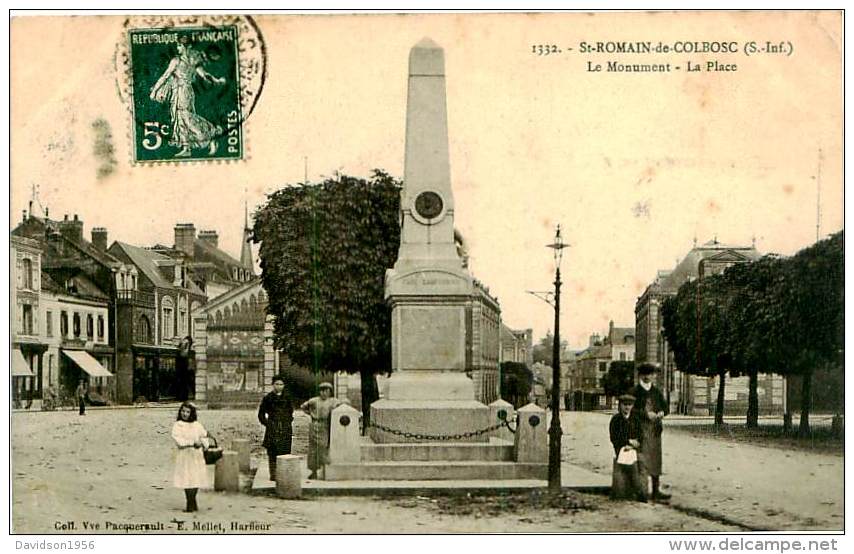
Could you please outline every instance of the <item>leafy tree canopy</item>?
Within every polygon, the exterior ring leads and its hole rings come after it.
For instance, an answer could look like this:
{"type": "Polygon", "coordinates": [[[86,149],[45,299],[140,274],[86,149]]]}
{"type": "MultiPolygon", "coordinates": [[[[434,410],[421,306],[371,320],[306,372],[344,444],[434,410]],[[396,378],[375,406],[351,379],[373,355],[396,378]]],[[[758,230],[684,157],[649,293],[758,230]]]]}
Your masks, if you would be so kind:
{"type": "Polygon", "coordinates": [[[315,373],[340,370],[376,373],[390,371],[390,310],[384,300],[384,272],[395,264],[399,243],[399,190],[402,183],[380,170],[375,170],[368,179],[339,175],[321,182],[287,186],[269,195],[267,202],[255,215],[253,241],[260,244],[262,281],[269,298],[267,311],[273,318],[276,345],[295,363],[312,369],[315,373]]]}

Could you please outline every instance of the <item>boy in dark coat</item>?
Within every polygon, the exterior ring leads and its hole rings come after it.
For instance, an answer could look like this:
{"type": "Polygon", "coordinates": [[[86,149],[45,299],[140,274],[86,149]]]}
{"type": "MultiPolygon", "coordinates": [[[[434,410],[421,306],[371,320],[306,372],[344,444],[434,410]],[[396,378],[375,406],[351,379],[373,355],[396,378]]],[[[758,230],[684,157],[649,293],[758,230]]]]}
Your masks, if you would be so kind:
{"type": "Polygon", "coordinates": [[[266,427],[263,445],[267,449],[270,480],[276,481],[276,457],[282,455],[291,453],[293,410],[292,400],[285,388],[285,381],[284,376],[278,375],[273,378],[273,390],[264,397],[259,407],[258,418],[260,423],[266,427]]]}
{"type": "Polygon", "coordinates": [[[636,399],[631,395],[626,394],[619,397],[619,410],[611,419],[609,427],[610,440],[614,448],[615,456],[612,485],[612,498],[635,498],[640,501],[646,502],[646,488],[642,483],[637,462],[630,464],[621,464],[618,460],[621,451],[625,448],[632,450],[637,450],[639,446],[639,432],[637,420],[630,415],[636,399]]]}

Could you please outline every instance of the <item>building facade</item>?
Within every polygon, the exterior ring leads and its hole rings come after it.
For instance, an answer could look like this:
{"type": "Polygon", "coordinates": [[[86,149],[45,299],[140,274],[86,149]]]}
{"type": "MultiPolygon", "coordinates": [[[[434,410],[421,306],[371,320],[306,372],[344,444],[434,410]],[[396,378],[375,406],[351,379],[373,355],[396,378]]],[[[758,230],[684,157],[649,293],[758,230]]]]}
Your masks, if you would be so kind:
{"type": "Polygon", "coordinates": [[[167,256],[153,249],[147,249],[116,241],[109,247],[109,253],[125,264],[128,270],[116,272],[116,293],[119,324],[118,340],[116,345],[118,365],[117,374],[119,401],[123,403],[157,401],[175,398],[182,394],[176,388],[181,381],[177,373],[176,360],[179,354],[179,345],[185,337],[191,336],[193,311],[198,310],[207,300],[204,292],[193,282],[182,260],[167,256]]]}
{"type": "Polygon", "coordinates": [[[43,341],[40,326],[41,274],[41,248],[36,240],[13,236],[10,242],[10,309],[12,313],[11,324],[11,373],[12,399],[14,407],[21,407],[30,404],[34,396],[40,396],[40,385],[44,371],[44,354],[47,348],[43,341]]]}
{"type": "MultiPolygon", "coordinates": [[[[94,242],[90,243],[82,237],[83,222],[76,216],[57,221],[25,214],[23,220],[12,232],[11,242],[19,244],[25,239],[36,245],[40,253],[39,274],[34,267],[33,260],[21,262],[32,288],[23,295],[18,293],[17,298],[34,298],[37,283],[39,301],[31,304],[30,313],[22,323],[39,335],[39,355],[31,358],[34,375],[30,396],[41,400],[48,387],[54,386],[57,394],[71,395],[80,379],[88,380],[93,397],[108,403],[115,398],[115,383],[111,369],[114,365],[114,335],[110,323],[113,319],[113,304],[111,300],[112,274],[122,266],[94,242]]],[[[93,229],[93,236],[97,236],[98,229],[93,229]]]]}
{"type": "Polygon", "coordinates": [[[264,394],[269,391],[272,377],[279,372],[279,359],[273,347],[273,327],[266,314],[267,298],[260,279],[256,278],[251,281],[230,290],[211,301],[195,314],[194,333],[193,337],[196,354],[195,389],[196,399],[205,402],[212,408],[257,406],[264,394]]]}
{"type": "Polygon", "coordinates": [[[500,387],[498,370],[500,331],[500,309],[497,299],[490,295],[487,288],[475,279],[475,291],[466,304],[466,372],[474,380],[475,399],[488,405],[500,396],[500,387]]]}

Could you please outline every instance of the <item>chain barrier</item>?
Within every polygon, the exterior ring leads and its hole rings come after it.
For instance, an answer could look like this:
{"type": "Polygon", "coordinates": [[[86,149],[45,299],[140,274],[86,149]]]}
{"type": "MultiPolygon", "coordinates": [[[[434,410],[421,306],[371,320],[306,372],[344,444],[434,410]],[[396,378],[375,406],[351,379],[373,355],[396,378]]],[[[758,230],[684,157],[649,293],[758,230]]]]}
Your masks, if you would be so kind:
{"type": "Polygon", "coordinates": [[[390,428],[373,422],[369,423],[369,428],[374,428],[384,432],[410,439],[434,441],[459,441],[463,439],[470,438],[494,431],[506,426],[510,430],[515,433],[515,430],[510,427],[510,422],[506,419],[495,425],[476,431],[471,431],[462,433],[443,435],[435,435],[419,433],[413,433],[390,428]]]}

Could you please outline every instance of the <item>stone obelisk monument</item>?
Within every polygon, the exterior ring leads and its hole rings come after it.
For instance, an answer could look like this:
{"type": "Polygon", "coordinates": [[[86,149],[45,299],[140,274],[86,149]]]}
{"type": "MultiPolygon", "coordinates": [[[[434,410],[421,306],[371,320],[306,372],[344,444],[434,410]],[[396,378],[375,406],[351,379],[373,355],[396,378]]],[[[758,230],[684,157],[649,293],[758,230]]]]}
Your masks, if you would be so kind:
{"type": "MultiPolygon", "coordinates": [[[[454,239],[454,201],[450,178],[444,59],[444,52],[434,41],[424,38],[410,51],[407,108],[404,185],[401,198],[401,240],[398,258],[393,269],[386,270],[385,294],[392,308],[392,375],[385,398],[372,404],[372,423],[397,431],[425,435],[457,435],[485,428],[489,421],[488,408],[475,400],[473,381],[465,375],[467,343],[467,307],[474,290],[473,279],[463,264],[454,239]]],[[[374,428],[371,435],[375,442],[428,442],[432,439],[407,437],[374,428]]],[[[468,441],[488,441],[486,434],[462,439],[468,441]]]]}

